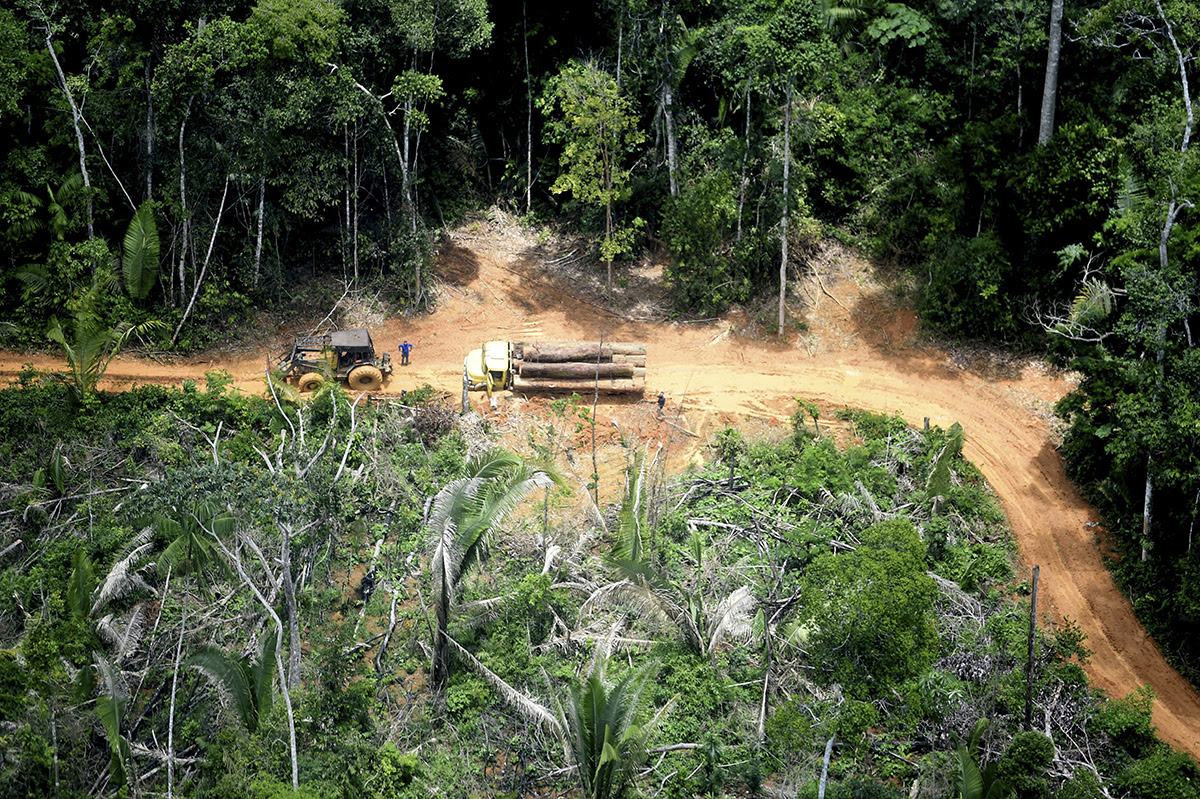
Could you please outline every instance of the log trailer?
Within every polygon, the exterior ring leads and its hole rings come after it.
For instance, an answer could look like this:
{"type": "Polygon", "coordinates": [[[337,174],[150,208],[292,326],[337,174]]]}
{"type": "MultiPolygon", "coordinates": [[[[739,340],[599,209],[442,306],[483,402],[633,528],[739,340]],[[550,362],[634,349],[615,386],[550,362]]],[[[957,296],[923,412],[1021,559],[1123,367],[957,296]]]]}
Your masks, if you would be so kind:
{"type": "Polygon", "coordinates": [[[495,391],[542,391],[585,394],[597,389],[604,394],[643,393],[645,388],[646,347],[644,343],[598,342],[526,342],[490,341],[468,354],[464,360],[464,409],[467,405],[467,391],[472,390],[486,390],[492,408],[496,406],[495,391]]]}
{"type": "Polygon", "coordinates": [[[294,380],[300,392],[312,391],[323,383],[327,375],[337,380],[345,380],[352,390],[377,390],[382,387],[383,377],[392,373],[391,354],[377,355],[368,331],[364,328],[334,332],[326,335],[297,337],[290,348],[275,359],[274,367],[283,373],[284,379],[294,380]]]}

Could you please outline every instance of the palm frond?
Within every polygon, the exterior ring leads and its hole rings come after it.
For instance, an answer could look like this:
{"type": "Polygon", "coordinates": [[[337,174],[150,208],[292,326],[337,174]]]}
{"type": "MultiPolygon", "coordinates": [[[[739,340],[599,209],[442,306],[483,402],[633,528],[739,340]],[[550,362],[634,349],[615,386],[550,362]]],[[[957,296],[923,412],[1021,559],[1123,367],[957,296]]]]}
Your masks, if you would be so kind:
{"type": "Polygon", "coordinates": [[[116,663],[120,663],[127,659],[139,646],[145,629],[146,608],[142,603],[129,612],[123,622],[116,614],[108,613],[96,622],[96,629],[103,640],[113,648],[116,663]]]}
{"type": "Polygon", "coordinates": [[[122,732],[125,706],[127,700],[119,673],[98,651],[94,656],[96,669],[102,679],[103,693],[96,699],[96,710],[110,747],[110,769],[113,781],[120,785],[125,785],[127,772],[126,765],[130,760],[129,745],[122,732]]]}
{"type": "Polygon", "coordinates": [[[199,646],[186,660],[187,666],[198,670],[206,677],[216,690],[222,706],[232,709],[241,723],[248,729],[253,729],[256,712],[250,684],[247,663],[242,659],[225,653],[221,648],[211,644],[199,646]]]}
{"type": "Polygon", "coordinates": [[[617,559],[636,563],[643,561],[643,531],[645,527],[647,514],[644,495],[645,469],[645,456],[643,452],[635,451],[626,469],[626,490],[619,513],[614,554],[617,559]]]}
{"type": "Polygon", "coordinates": [[[91,610],[94,614],[111,601],[127,595],[137,590],[152,591],[137,570],[144,563],[153,545],[146,532],[139,536],[144,542],[132,548],[124,558],[113,565],[99,589],[95,592],[91,610]]]}
{"type": "Polygon", "coordinates": [[[263,634],[257,659],[249,665],[248,675],[256,710],[254,731],[259,720],[269,715],[273,702],[273,684],[276,666],[276,654],[278,642],[275,634],[268,631],[263,634]]]}
{"type": "Polygon", "coordinates": [[[518,711],[522,716],[556,736],[561,736],[564,730],[561,723],[552,711],[508,683],[489,669],[473,655],[452,638],[448,638],[449,644],[476,674],[492,686],[505,702],[518,711]]]}
{"type": "Polygon", "coordinates": [[[680,635],[686,645],[698,653],[705,652],[705,646],[689,608],[682,602],[678,590],[652,577],[637,573],[631,564],[627,564],[626,578],[600,587],[587,598],[581,607],[581,613],[587,613],[599,608],[617,606],[627,609],[642,619],[674,631],[680,635]]]}
{"type": "Polygon", "coordinates": [[[18,270],[15,275],[23,285],[26,298],[30,295],[42,292],[49,288],[52,284],[52,279],[48,268],[42,264],[28,264],[18,270]]]}
{"type": "Polygon", "coordinates": [[[1085,326],[1089,326],[1106,318],[1112,313],[1115,294],[1112,288],[1105,282],[1096,278],[1091,278],[1084,282],[1072,303],[1070,315],[1073,323],[1085,326]]]}
{"type": "Polygon", "coordinates": [[[717,605],[710,622],[711,634],[707,650],[712,651],[728,636],[744,639],[750,636],[752,632],[753,611],[756,601],[749,586],[742,586],[734,591],[717,605]]]}

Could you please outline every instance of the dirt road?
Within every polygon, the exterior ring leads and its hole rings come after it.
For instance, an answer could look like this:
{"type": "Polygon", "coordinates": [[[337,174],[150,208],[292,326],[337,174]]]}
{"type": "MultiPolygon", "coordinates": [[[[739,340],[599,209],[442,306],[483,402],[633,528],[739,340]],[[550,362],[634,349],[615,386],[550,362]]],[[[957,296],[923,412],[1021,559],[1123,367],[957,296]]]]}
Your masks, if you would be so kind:
{"type": "MultiPolygon", "coordinates": [[[[444,288],[436,313],[420,319],[392,319],[371,326],[377,345],[393,351],[403,338],[414,344],[411,367],[398,367],[386,392],[430,383],[458,396],[464,352],[490,339],[581,339],[638,340],[648,342],[648,389],[666,393],[671,411],[702,439],[732,420],[755,420],[768,425],[786,423],[798,396],[820,403],[826,417],[842,405],[899,414],[916,425],[925,417],[944,428],[957,421],[967,430],[966,456],[976,463],[1004,503],[1025,565],[1041,567],[1041,609],[1055,619],[1072,618],[1083,629],[1094,652],[1088,672],[1110,696],[1124,696],[1146,682],[1157,692],[1153,718],[1164,740],[1195,755],[1200,754],[1200,695],[1169,666],[1139,624],[1102,563],[1092,526],[1098,517],[1069,484],[1045,423],[1047,404],[1071,388],[1067,381],[1032,363],[1002,363],[979,368],[971,360],[920,345],[912,311],[896,307],[887,294],[870,283],[866,270],[840,266],[800,292],[794,310],[809,327],[786,345],[740,335],[741,319],[701,324],[643,322],[615,316],[583,298],[568,276],[546,272],[531,259],[529,240],[463,233],[443,253],[444,288]]],[[[164,364],[123,358],[111,364],[106,385],[116,387],[133,382],[175,383],[218,367],[230,372],[239,388],[261,392],[265,352],[245,359],[164,364]]],[[[0,383],[12,377],[27,360],[43,370],[60,368],[57,359],[0,355],[0,383]]]]}

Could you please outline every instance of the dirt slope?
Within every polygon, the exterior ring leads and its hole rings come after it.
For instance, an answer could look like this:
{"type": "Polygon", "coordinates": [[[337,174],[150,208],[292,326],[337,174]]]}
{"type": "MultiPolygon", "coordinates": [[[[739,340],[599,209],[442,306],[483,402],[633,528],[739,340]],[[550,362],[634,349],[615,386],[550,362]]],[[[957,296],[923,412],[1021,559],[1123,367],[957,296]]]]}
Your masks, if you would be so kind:
{"type": "MultiPolygon", "coordinates": [[[[967,431],[966,455],[978,465],[1004,503],[1026,566],[1041,565],[1041,609],[1054,619],[1073,618],[1087,634],[1093,651],[1089,674],[1111,696],[1123,696],[1147,682],[1158,695],[1153,718],[1165,740],[1195,756],[1200,754],[1200,695],[1163,660],[1101,562],[1092,526],[1097,517],[1070,484],[1045,424],[1047,404],[1070,389],[1068,381],[1031,363],[993,363],[920,345],[912,311],[895,307],[887,294],[871,284],[866,270],[843,258],[823,263],[824,280],[800,288],[793,310],[809,327],[787,346],[740,335],[746,320],[731,318],[705,324],[661,323],[618,317],[603,310],[568,270],[548,270],[528,239],[485,232],[460,234],[443,250],[442,267],[446,282],[436,314],[416,320],[392,319],[371,328],[377,345],[393,351],[403,338],[414,344],[412,366],[398,369],[385,391],[392,393],[428,382],[458,397],[463,353],[488,339],[510,338],[642,340],[649,344],[647,399],[635,405],[646,418],[652,393],[666,392],[671,416],[703,438],[733,420],[784,425],[798,396],[820,403],[827,418],[835,408],[847,405],[901,416],[918,425],[924,416],[943,428],[959,421],[967,431]]],[[[223,368],[247,391],[261,391],[265,352],[250,358],[161,363],[122,357],[109,368],[107,386],[200,379],[207,369],[223,368]]],[[[0,383],[14,376],[26,361],[46,370],[60,367],[57,359],[0,354],[0,383]]],[[[633,273],[623,291],[630,301],[653,304],[653,296],[639,297],[642,284],[633,273]]]]}

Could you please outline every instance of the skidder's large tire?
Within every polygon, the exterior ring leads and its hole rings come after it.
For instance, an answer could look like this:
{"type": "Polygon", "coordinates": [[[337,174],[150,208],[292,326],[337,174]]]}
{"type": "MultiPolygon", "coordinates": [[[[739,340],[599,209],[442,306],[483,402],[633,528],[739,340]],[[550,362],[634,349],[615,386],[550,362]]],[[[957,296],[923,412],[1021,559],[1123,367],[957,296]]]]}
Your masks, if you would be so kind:
{"type": "Polygon", "coordinates": [[[323,376],[318,372],[309,372],[301,376],[298,381],[298,388],[300,392],[304,393],[313,391],[317,389],[323,384],[324,380],[323,376]]]}
{"type": "Polygon", "coordinates": [[[381,371],[376,367],[369,365],[363,365],[354,369],[348,376],[348,383],[351,389],[363,391],[375,391],[382,387],[383,380],[381,371]]]}

